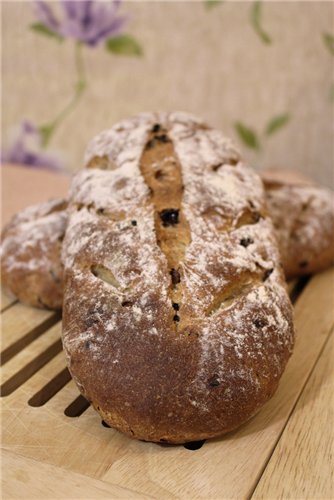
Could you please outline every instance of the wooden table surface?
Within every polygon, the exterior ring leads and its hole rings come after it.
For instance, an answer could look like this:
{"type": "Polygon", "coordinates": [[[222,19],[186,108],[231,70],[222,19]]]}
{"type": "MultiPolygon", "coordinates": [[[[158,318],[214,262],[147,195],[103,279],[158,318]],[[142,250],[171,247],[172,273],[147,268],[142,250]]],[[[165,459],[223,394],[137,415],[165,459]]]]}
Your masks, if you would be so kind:
{"type": "MultiPolygon", "coordinates": [[[[57,313],[29,308],[3,294],[2,299],[2,431],[3,498],[74,499],[120,498],[243,499],[333,499],[333,396],[334,392],[333,343],[334,269],[305,280],[290,284],[294,299],[297,336],[295,349],[275,395],[256,416],[238,430],[222,438],[208,441],[196,450],[181,446],[164,446],[136,441],[102,425],[99,416],[79,394],[67,371],[60,341],[61,322],[57,313]]],[[[65,194],[69,180],[47,172],[8,167],[3,170],[3,222],[7,221],[14,211],[30,203],[65,194]]]]}

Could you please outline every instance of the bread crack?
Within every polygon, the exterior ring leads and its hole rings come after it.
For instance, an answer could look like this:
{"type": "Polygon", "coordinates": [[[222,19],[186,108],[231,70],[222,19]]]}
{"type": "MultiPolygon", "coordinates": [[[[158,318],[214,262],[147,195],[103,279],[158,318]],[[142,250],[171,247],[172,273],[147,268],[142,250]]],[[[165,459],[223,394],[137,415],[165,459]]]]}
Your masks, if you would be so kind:
{"type": "Polygon", "coordinates": [[[115,277],[111,270],[102,265],[95,265],[91,266],[91,271],[94,276],[100,279],[109,285],[117,289],[120,289],[121,287],[120,283],[118,281],[115,277]]]}
{"type": "Polygon", "coordinates": [[[246,273],[238,278],[238,279],[222,289],[216,296],[205,312],[206,316],[210,316],[214,314],[219,310],[220,311],[227,308],[234,303],[235,303],[236,299],[240,299],[246,295],[254,288],[260,284],[262,280],[262,275],[253,273],[246,273]]]}
{"type": "Polygon", "coordinates": [[[166,129],[160,124],[155,124],[150,133],[140,161],[140,169],[145,182],[150,191],[150,201],[154,207],[154,220],[157,243],[166,257],[171,281],[168,293],[171,301],[171,316],[175,330],[180,325],[182,310],[182,271],[180,265],[184,258],[186,249],[191,241],[190,227],[182,208],[183,192],[184,188],[182,178],[181,166],[176,154],[171,140],[166,129]]]}

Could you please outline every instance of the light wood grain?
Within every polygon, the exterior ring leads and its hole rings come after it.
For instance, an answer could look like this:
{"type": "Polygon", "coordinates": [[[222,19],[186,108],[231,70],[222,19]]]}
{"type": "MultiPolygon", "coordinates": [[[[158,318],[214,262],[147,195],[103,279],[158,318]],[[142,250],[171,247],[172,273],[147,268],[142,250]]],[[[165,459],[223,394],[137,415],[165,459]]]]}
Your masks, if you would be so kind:
{"type": "MultiPolygon", "coordinates": [[[[52,324],[53,320],[58,316],[54,311],[50,311],[34,308],[18,303],[8,309],[1,315],[2,325],[1,350],[3,351],[29,333],[37,330],[36,335],[37,337],[43,329],[43,325],[52,324]]],[[[32,332],[32,338],[34,338],[34,334],[32,332]]]]}
{"type": "Polygon", "coordinates": [[[0,310],[1,312],[8,308],[8,307],[13,304],[18,300],[13,296],[11,296],[1,288],[1,299],[0,310]]]}
{"type": "Polygon", "coordinates": [[[23,349],[3,366],[1,376],[2,384],[6,383],[9,379],[29,363],[33,362],[36,358],[39,355],[58,340],[61,338],[61,324],[59,321],[55,326],[48,330],[23,349]]]}
{"type": "Polygon", "coordinates": [[[62,500],[113,499],[142,499],[148,497],[118,486],[110,484],[97,480],[50,465],[16,455],[7,451],[2,452],[3,482],[2,494],[4,499],[39,499],[62,500]]]}
{"type": "Polygon", "coordinates": [[[334,440],[333,412],[334,376],[333,354],[334,342],[334,335],[332,334],[319,361],[306,386],[275,450],[256,489],[252,499],[266,499],[270,498],[281,499],[334,499],[334,462],[333,458],[334,440]]]}

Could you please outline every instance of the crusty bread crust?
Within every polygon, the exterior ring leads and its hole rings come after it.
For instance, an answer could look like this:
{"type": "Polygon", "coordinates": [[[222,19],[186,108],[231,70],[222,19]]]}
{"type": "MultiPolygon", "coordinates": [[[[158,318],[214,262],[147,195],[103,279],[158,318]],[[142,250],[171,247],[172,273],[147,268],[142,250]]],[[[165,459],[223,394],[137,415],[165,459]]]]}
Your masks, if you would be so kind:
{"type": "Polygon", "coordinates": [[[297,175],[288,175],[286,170],[280,169],[261,171],[261,176],[265,187],[268,210],[273,221],[276,232],[285,273],[287,278],[318,272],[329,267],[334,264],[334,196],[332,191],[312,185],[311,181],[303,176],[297,175]]]}
{"type": "Polygon", "coordinates": [[[19,212],[2,231],[1,258],[1,277],[2,285],[24,303],[41,308],[56,309],[62,309],[63,287],[63,268],[60,257],[62,241],[67,223],[67,216],[66,211],[67,201],[62,198],[26,208],[19,212]]]}
{"type": "Polygon", "coordinates": [[[63,343],[72,375],[83,395],[90,401],[108,424],[135,438],[151,441],[179,443],[217,436],[234,429],[251,417],[274,393],[293,346],[292,308],[286,291],[272,224],[266,213],[262,183],[257,175],[243,164],[232,143],[220,133],[207,127],[202,121],[182,113],[143,114],[115,125],[112,129],[99,135],[88,148],[86,161],[91,168],[78,173],[73,180],[70,195],[69,223],[63,246],[65,277],[63,324],[63,343]]]}

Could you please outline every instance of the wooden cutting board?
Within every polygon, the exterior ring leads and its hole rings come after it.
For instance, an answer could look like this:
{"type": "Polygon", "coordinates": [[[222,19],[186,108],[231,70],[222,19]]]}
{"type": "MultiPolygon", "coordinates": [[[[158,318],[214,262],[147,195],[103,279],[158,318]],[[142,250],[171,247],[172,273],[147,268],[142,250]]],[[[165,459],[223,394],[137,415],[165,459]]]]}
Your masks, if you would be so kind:
{"type": "MultiPolygon", "coordinates": [[[[333,341],[334,269],[289,285],[295,308],[295,320],[297,331],[296,347],[275,395],[255,417],[240,429],[222,438],[184,446],[171,446],[135,441],[104,425],[99,416],[80,395],[67,370],[60,340],[61,323],[58,313],[34,309],[20,304],[6,295],[2,295],[2,380],[1,384],[2,426],[3,498],[69,499],[124,498],[240,499],[245,498],[333,498],[333,465],[331,451],[333,447],[333,429],[330,413],[334,384],[332,355],[333,341]]],[[[22,187],[22,169],[10,172],[10,179],[3,177],[6,194],[3,207],[5,216],[22,207],[22,198],[17,199],[22,187]]],[[[24,177],[33,175],[36,197],[32,202],[45,200],[50,186],[59,185],[57,194],[65,194],[68,179],[58,179],[52,174],[37,176],[29,171],[24,177]]]]}

